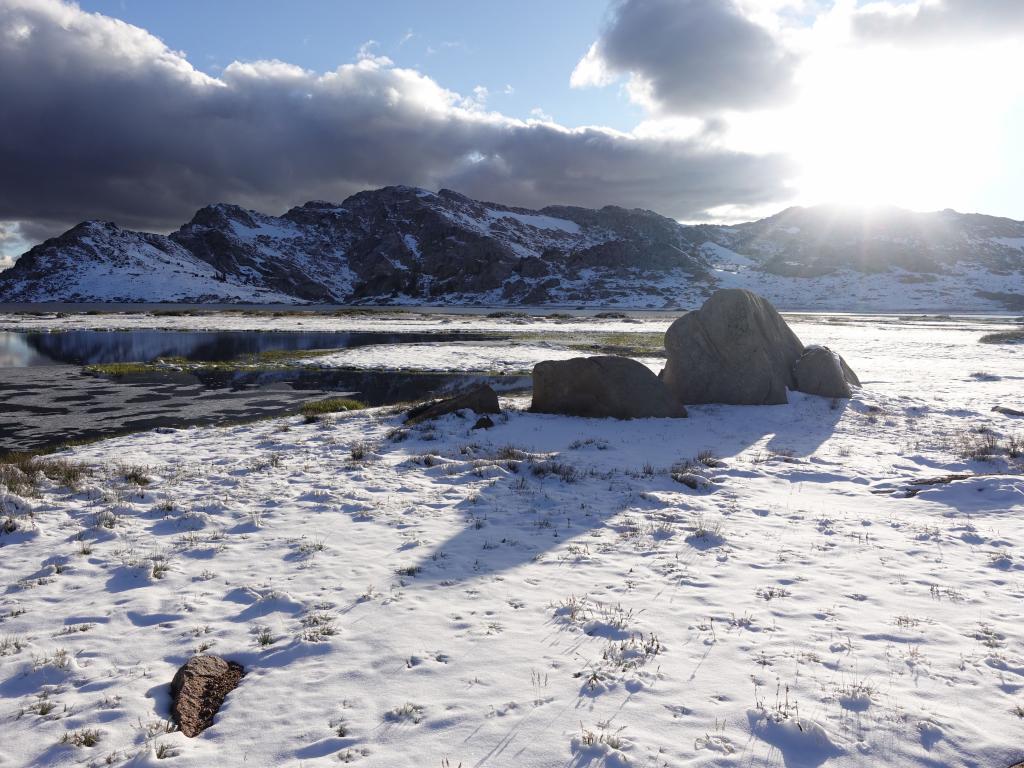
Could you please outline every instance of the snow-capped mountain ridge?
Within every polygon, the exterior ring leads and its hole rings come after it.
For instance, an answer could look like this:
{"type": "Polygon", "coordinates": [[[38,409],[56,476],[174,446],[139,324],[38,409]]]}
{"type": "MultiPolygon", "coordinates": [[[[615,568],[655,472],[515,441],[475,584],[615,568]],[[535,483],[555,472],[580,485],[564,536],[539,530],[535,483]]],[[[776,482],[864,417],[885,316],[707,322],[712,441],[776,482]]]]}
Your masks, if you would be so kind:
{"type": "Polygon", "coordinates": [[[769,218],[732,226],[685,225],[650,211],[609,206],[599,209],[555,205],[535,210],[475,200],[453,191],[398,186],[357,193],[339,204],[315,199],[275,217],[224,202],[206,206],[170,236],[125,230],[110,222],[87,221],[30,250],[0,277],[0,302],[60,301],[458,304],[580,304],[663,307],[691,304],[716,287],[736,285],[758,289],[782,305],[824,306],[830,296],[857,297],[866,307],[904,301],[900,308],[998,308],[1011,305],[1024,290],[1024,222],[947,211],[925,214],[889,209],[854,212],[833,207],[789,208],[769,218]],[[905,298],[871,287],[872,282],[902,286],[905,298]]]}

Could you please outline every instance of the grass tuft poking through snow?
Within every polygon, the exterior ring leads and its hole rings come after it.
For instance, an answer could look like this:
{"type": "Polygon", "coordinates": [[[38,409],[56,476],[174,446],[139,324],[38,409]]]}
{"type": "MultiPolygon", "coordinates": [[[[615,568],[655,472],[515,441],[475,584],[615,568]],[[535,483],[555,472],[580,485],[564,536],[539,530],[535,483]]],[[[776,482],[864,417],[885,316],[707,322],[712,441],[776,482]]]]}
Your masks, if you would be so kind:
{"type": "Polygon", "coordinates": [[[305,417],[307,422],[314,422],[324,415],[362,409],[366,407],[362,402],[347,398],[328,398],[303,404],[300,409],[300,414],[305,417]]]}

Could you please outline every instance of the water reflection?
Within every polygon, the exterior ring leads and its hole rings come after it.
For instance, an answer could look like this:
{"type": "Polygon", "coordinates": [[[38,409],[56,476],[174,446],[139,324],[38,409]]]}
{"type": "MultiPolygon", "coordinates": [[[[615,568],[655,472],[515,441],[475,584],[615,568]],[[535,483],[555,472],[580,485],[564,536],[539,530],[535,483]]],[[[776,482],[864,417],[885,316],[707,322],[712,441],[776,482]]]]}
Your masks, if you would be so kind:
{"type": "Polygon", "coordinates": [[[0,332],[0,368],[6,368],[27,367],[54,364],[49,358],[29,345],[26,334],[0,332]]]}
{"type": "Polygon", "coordinates": [[[78,365],[123,362],[150,362],[159,357],[179,357],[196,361],[225,361],[269,351],[289,351],[344,348],[376,344],[410,343],[428,341],[453,341],[481,337],[475,334],[377,333],[218,331],[201,332],[156,330],[105,331],[75,330],[57,333],[0,332],[0,368],[64,364],[78,365]]]}

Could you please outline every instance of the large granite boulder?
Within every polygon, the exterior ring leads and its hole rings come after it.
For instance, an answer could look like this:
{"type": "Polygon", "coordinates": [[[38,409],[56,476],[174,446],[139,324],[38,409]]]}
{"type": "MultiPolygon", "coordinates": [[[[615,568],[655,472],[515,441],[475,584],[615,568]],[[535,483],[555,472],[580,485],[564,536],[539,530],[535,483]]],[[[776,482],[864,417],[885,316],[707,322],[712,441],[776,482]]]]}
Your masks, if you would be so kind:
{"type": "Polygon", "coordinates": [[[172,706],[172,719],[187,738],[196,736],[211,725],[216,714],[228,693],[236,687],[244,673],[243,667],[238,663],[229,661],[217,656],[204,654],[192,657],[176,673],[171,684],[172,706]]]}
{"type": "Polygon", "coordinates": [[[794,366],[795,389],[801,392],[833,398],[848,398],[852,396],[852,386],[860,387],[860,380],[841,356],[825,346],[813,345],[807,347],[794,366]]]}
{"type": "Polygon", "coordinates": [[[542,361],[533,368],[533,398],[531,410],[535,412],[602,418],[610,417],[622,419],[654,417],[686,417],[686,409],[671,397],[661,380],[646,366],[632,359],[616,356],[595,356],[556,361],[542,361]]]}
{"type": "Polygon", "coordinates": [[[769,302],[756,294],[742,289],[724,289],[714,293],[700,309],[683,315],[670,326],[665,337],[667,360],[662,377],[670,393],[684,404],[715,403],[738,404],[782,404],[787,402],[786,390],[795,388],[793,368],[805,347],[769,302]]]}
{"type": "Polygon", "coordinates": [[[406,423],[410,425],[462,410],[470,410],[479,415],[500,413],[499,399],[493,388],[486,384],[482,384],[451,397],[418,405],[409,410],[407,414],[406,423]]]}

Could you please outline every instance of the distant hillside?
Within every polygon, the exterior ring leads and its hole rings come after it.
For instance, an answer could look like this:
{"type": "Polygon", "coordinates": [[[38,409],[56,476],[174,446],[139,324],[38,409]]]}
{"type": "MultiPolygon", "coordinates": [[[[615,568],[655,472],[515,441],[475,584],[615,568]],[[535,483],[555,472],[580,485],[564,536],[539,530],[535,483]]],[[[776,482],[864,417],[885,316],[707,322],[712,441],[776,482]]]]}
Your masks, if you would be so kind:
{"type": "Polygon", "coordinates": [[[277,218],[224,203],[202,208],[189,223],[167,236],[124,230],[109,222],[85,222],[31,249],[0,277],[0,302],[62,301],[425,304],[568,304],[660,307],[691,306],[716,287],[752,287],[786,308],[934,310],[1014,309],[1024,298],[1024,222],[950,211],[919,213],[884,208],[859,213],[833,207],[791,208],[767,219],[733,226],[684,225],[650,211],[607,207],[597,210],[565,206],[532,210],[473,200],[448,189],[436,193],[408,187],[391,187],[355,194],[340,204],[311,201],[277,218]]]}

